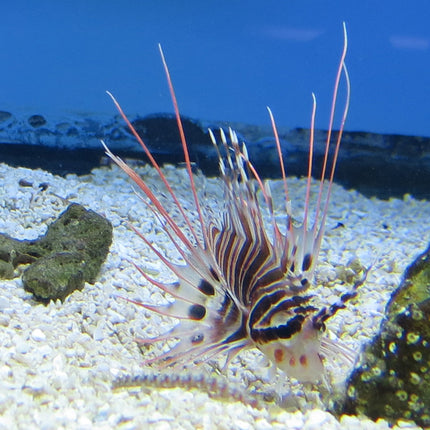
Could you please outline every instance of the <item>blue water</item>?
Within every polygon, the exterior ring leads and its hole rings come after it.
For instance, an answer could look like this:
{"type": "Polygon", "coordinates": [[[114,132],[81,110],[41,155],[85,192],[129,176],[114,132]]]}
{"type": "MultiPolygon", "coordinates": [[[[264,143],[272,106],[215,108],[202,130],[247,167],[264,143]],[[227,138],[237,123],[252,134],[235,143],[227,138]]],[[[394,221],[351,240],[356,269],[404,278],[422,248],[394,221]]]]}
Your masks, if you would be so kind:
{"type": "Polygon", "coordinates": [[[1,61],[0,108],[14,113],[45,114],[114,114],[115,110],[105,93],[107,89],[115,94],[127,112],[142,114],[171,111],[171,104],[157,48],[158,41],[163,45],[178,96],[182,113],[191,117],[268,124],[266,105],[270,105],[279,123],[285,127],[308,126],[311,107],[311,90],[317,94],[319,112],[317,127],[327,127],[329,103],[339,55],[343,44],[342,21],[346,21],[349,35],[348,63],[352,84],[351,110],[345,129],[430,136],[428,99],[430,95],[430,1],[416,0],[406,6],[405,0],[281,1],[139,1],[79,0],[69,1],[18,1],[2,3],[0,14],[1,61]]]}

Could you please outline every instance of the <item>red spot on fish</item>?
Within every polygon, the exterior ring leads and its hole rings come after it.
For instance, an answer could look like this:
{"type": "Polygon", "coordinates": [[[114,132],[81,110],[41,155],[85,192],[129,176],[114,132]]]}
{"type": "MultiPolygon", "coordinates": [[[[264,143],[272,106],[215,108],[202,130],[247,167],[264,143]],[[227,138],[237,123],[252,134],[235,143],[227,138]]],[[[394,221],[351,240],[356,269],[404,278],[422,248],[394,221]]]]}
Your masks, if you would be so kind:
{"type": "Polygon", "coordinates": [[[299,359],[301,365],[303,366],[307,366],[307,359],[306,355],[301,355],[299,359]]]}
{"type": "Polygon", "coordinates": [[[294,367],[296,365],[296,361],[294,357],[291,357],[289,361],[289,365],[292,367],[294,367]]]}
{"type": "Polygon", "coordinates": [[[274,355],[276,363],[282,362],[284,357],[284,354],[282,349],[276,349],[274,353],[274,355]]]}

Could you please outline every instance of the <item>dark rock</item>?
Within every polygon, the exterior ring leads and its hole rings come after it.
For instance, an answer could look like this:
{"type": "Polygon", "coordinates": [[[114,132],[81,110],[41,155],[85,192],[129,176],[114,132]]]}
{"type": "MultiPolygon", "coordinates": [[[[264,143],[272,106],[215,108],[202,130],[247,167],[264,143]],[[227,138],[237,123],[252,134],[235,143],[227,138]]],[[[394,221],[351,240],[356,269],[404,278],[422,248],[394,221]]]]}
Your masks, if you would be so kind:
{"type": "Polygon", "coordinates": [[[393,423],[400,419],[413,421],[419,426],[430,427],[430,247],[407,268],[401,286],[394,292],[387,306],[386,319],[382,325],[380,333],[365,348],[359,364],[348,380],[346,401],[337,409],[337,413],[354,414],[363,414],[375,420],[383,418],[393,423]]]}
{"type": "MultiPolygon", "coordinates": [[[[122,158],[131,158],[148,161],[143,152],[119,115],[98,115],[93,113],[67,114],[67,119],[58,114],[17,116],[5,111],[0,111],[0,161],[15,166],[42,168],[56,174],[64,175],[68,173],[87,174],[105,157],[99,139],[103,139],[114,153],[122,158]]],[[[361,131],[345,131],[334,180],[348,189],[353,188],[369,197],[374,196],[385,199],[410,194],[419,199],[430,199],[430,137],[372,133],[361,131]]],[[[279,162],[271,127],[221,121],[209,121],[182,117],[185,135],[188,143],[191,161],[208,176],[219,175],[217,155],[210,141],[207,131],[208,126],[216,133],[220,127],[227,131],[230,125],[247,144],[250,159],[262,178],[280,178],[279,162]]],[[[159,163],[182,164],[184,159],[175,116],[161,113],[137,118],[132,122],[159,163]]],[[[299,176],[307,175],[309,129],[285,127],[280,125],[278,129],[288,175],[299,176]]],[[[326,130],[315,130],[314,177],[319,177],[318,167],[324,156],[326,130]]],[[[337,133],[333,132],[332,139],[336,139],[337,133]]]]}
{"type": "MultiPolygon", "coordinates": [[[[182,160],[183,151],[182,147],[176,119],[175,115],[165,114],[158,114],[154,115],[149,115],[143,118],[139,118],[133,121],[132,124],[141,138],[154,154],[158,154],[181,155],[182,160]]],[[[203,146],[212,146],[208,134],[204,132],[200,125],[194,120],[181,116],[182,124],[189,148],[192,152],[194,147],[203,146]]],[[[126,131],[131,133],[127,126],[126,131]]]]}
{"type": "Polygon", "coordinates": [[[103,148],[96,149],[84,148],[72,149],[30,144],[20,144],[16,143],[8,144],[0,144],[0,161],[14,167],[24,166],[32,169],[36,169],[40,168],[49,171],[54,174],[61,175],[65,175],[72,172],[80,175],[89,174],[91,170],[100,165],[100,160],[103,155],[103,148]]]}
{"type": "Polygon", "coordinates": [[[3,268],[3,275],[0,275],[0,278],[5,279],[10,279],[14,277],[13,270],[16,267],[21,264],[26,264],[34,262],[40,255],[37,249],[33,245],[33,241],[21,241],[4,234],[0,234],[0,262],[3,268]],[[12,268],[12,271],[9,269],[12,268]]]}
{"type": "Polygon", "coordinates": [[[14,276],[14,267],[12,264],[12,263],[6,261],[0,260],[0,279],[12,279],[14,276]]]}
{"type": "Polygon", "coordinates": [[[8,120],[12,117],[12,114],[10,112],[4,111],[0,111],[0,123],[4,122],[8,120]]]}
{"type": "MultiPolygon", "coordinates": [[[[407,193],[419,199],[430,198],[430,189],[428,185],[430,181],[430,137],[375,133],[356,131],[344,131],[335,174],[335,181],[348,189],[355,189],[369,197],[375,196],[382,199],[388,199],[392,197],[402,197],[407,193]]],[[[250,158],[262,177],[279,177],[280,170],[271,130],[266,127],[251,127],[241,124],[233,124],[233,128],[243,136],[247,143],[250,158]]],[[[291,129],[279,126],[278,132],[286,162],[287,171],[288,175],[306,176],[307,172],[309,144],[309,130],[302,128],[291,129]]],[[[326,130],[315,130],[314,155],[314,167],[313,178],[319,178],[321,173],[318,166],[322,166],[324,155],[326,139],[326,130]]],[[[337,131],[332,134],[332,145],[337,135],[337,131]]]]}
{"type": "Polygon", "coordinates": [[[35,114],[37,115],[33,115],[28,118],[28,123],[34,128],[38,128],[46,124],[47,122],[45,118],[41,115],[39,115],[35,114]]]}
{"type": "Polygon", "coordinates": [[[25,263],[33,263],[23,272],[23,283],[25,289],[32,292],[37,299],[44,301],[63,299],[75,289],[82,289],[85,282],[93,283],[107,255],[112,239],[112,226],[110,222],[96,213],[77,204],[71,204],[48,229],[45,235],[35,240],[29,241],[20,241],[0,234],[0,273],[6,278],[13,277],[13,270],[17,265],[25,263]]]}

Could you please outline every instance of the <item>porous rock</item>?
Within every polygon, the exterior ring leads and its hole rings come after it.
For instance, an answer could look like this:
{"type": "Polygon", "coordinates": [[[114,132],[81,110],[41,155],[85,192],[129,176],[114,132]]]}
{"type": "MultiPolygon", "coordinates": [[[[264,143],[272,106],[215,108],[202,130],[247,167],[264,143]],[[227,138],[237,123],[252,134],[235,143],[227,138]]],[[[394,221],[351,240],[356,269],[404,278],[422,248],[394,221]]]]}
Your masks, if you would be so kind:
{"type": "Polygon", "coordinates": [[[380,333],[365,347],[360,362],[348,380],[345,403],[339,408],[339,413],[365,415],[375,420],[383,418],[393,423],[400,419],[413,421],[419,426],[430,427],[430,245],[406,270],[401,285],[393,294],[387,306],[386,318],[382,325],[380,333]]]}
{"type": "Polygon", "coordinates": [[[47,122],[45,118],[41,115],[36,114],[31,116],[28,118],[28,122],[32,128],[38,128],[46,124],[47,122]]]}
{"type": "Polygon", "coordinates": [[[85,282],[93,283],[107,255],[112,239],[112,225],[108,220],[93,211],[89,210],[78,204],[71,204],[48,229],[46,234],[35,240],[18,240],[5,235],[0,235],[0,276],[11,279],[15,266],[24,263],[32,263],[24,272],[22,278],[25,289],[33,293],[38,300],[46,301],[59,299],[63,300],[76,289],[82,289],[85,282]]]}

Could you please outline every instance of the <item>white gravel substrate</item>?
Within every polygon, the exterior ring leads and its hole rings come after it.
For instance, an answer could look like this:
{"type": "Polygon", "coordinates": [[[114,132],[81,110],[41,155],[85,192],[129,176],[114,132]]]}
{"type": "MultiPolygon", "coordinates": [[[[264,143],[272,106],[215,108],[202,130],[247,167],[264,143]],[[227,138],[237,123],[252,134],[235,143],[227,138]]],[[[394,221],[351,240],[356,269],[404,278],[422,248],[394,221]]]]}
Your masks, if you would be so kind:
{"type": "MultiPolygon", "coordinates": [[[[68,202],[77,202],[107,217],[114,224],[114,239],[109,256],[96,283],[72,294],[64,302],[50,303],[47,307],[36,302],[23,290],[18,268],[16,279],[0,282],[0,428],[79,429],[139,428],[168,429],[386,429],[388,424],[381,420],[375,423],[365,418],[342,417],[340,421],[323,409],[320,392],[330,395],[323,387],[305,387],[281,374],[273,374],[261,354],[255,351],[243,352],[219,378],[230,385],[224,399],[210,398],[205,389],[181,387],[169,388],[151,386],[112,389],[112,382],[118,377],[156,371],[142,367],[142,355],[133,337],[152,337],[167,330],[175,321],[149,313],[118,297],[138,298],[151,303],[164,300],[162,294],[143,280],[130,261],[138,263],[154,276],[169,280],[169,274],[124,222],[130,222],[158,244],[161,249],[171,254],[171,247],[147,208],[134,193],[128,179],[117,167],[99,168],[83,178],[72,174],[63,179],[45,172],[0,165],[0,231],[20,239],[33,239],[46,231],[46,227],[67,207],[68,202]],[[257,409],[235,399],[235,394],[249,390],[276,397],[282,408],[263,401],[257,409]],[[32,182],[34,187],[22,187],[18,183],[21,178],[32,182]],[[42,193],[37,186],[43,182],[49,183],[48,189],[42,193]]],[[[337,338],[355,351],[378,330],[386,302],[399,281],[405,268],[428,244],[430,227],[430,203],[408,197],[386,201],[365,198],[358,193],[335,186],[318,273],[319,281],[335,280],[342,277],[343,267],[356,258],[366,267],[372,265],[367,281],[360,289],[358,298],[329,322],[330,337],[337,338]],[[333,229],[339,221],[345,226],[333,229]]],[[[168,166],[166,171],[176,191],[185,201],[189,196],[189,187],[183,171],[168,166]]],[[[346,377],[349,370],[342,362],[327,364],[333,391],[346,377]]],[[[300,209],[303,200],[304,180],[291,179],[289,183],[294,207],[300,209]]],[[[333,302],[346,287],[333,281],[334,288],[318,287],[323,302],[333,302]]],[[[215,194],[215,198],[207,203],[213,205],[222,200],[217,180],[204,180],[208,195],[215,194]]],[[[159,184],[153,169],[139,168],[149,183],[159,184]]],[[[144,356],[151,357],[167,347],[162,342],[148,348],[144,356]]],[[[214,376],[214,366],[206,365],[195,370],[208,378],[214,376]]],[[[281,183],[273,183],[273,195],[282,192],[281,183]]],[[[415,428],[407,423],[399,423],[399,427],[415,428]]]]}

